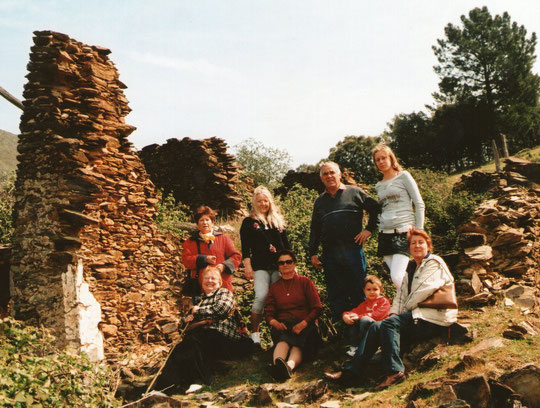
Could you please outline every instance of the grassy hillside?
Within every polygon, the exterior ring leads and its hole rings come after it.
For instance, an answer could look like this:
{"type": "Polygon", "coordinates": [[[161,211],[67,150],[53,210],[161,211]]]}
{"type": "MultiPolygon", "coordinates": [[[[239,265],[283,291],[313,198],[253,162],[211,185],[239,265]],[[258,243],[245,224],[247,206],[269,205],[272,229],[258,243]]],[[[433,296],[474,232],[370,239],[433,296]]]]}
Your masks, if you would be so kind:
{"type": "Polygon", "coordinates": [[[0,129],[0,174],[8,173],[14,171],[17,165],[17,158],[16,160],[17,152],[17,135],[11,133],[0,129]]]}
{"type": "MultiPolygon", "coordinates": [[[[449,181],[452,183],[456,183],[463,174],[469,174],[474,171],[495,172],[495,164],[494,160],[486,164],[473,169],[471,169],[458,173],[449,176],[449,181]]],[[[522,150],[513,156],[517,157],[533,162],[540,162],[540,146],[530,149],[522,150]]],[[[504,159],[502,159],[501,167],[504,167],[504,159]]]]}

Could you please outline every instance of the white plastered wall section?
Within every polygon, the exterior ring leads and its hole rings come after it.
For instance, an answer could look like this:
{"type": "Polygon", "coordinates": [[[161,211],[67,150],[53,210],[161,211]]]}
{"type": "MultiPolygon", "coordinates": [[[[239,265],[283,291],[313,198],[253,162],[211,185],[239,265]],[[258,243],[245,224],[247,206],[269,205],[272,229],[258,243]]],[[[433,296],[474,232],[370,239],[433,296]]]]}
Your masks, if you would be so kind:
{"type": "Polygon", "coordinates": [[[83,273],[83,264],[80,258],[75,265],[68,265],[67,271],[62,274],[62,280],[64,296],[65,320],[65,329],[67,349],[76,352],[83,352],[87,354],[91,361],[100,361],[104,359],[103,336],[99,329],[98,325],[101,320],[101,309],[100,305],[90,291],[88,283],[84,282],[83,273]]]}

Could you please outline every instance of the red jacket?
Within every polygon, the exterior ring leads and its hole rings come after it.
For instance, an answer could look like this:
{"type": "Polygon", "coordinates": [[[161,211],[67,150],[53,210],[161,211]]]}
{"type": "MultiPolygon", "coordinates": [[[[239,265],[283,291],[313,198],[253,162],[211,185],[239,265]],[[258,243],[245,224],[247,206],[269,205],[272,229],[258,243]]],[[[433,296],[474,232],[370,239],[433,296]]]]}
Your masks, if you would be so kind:
{"type": "Polygon", "coordinates": [[[343,313],[343,315],[350,313],[354,313],[360,317],[366,316],[370,317],[376,321],[380,321],[385,319],[388,315],[391,307],[391,303],[389,299],[383,296],[379,296],[377,299],[373,300],[366,299],[365,301],[361,303],[355,308],[349,311],[343,313]]]}
{"type": "Polygon", "coordinates": [[[216,264],[224,264],[224,270],[221,275],[223,283],[222,286],[233,292],[232,279],[232,275],[241,262],[241,254],[236,249],[230,237],[219,232],[214,232],[215,240],[209,247],[197,232],[183,243],[182,262],[185,267],[191,271],[191,277],[199,276],[199,284],[201,283],[200,274],[197,273],[209,265],[206,260],[207,255],[212,255],[216,256],[216,264]],[[199,241],[200,253],[198,252],[197,241],[199,241]]]}

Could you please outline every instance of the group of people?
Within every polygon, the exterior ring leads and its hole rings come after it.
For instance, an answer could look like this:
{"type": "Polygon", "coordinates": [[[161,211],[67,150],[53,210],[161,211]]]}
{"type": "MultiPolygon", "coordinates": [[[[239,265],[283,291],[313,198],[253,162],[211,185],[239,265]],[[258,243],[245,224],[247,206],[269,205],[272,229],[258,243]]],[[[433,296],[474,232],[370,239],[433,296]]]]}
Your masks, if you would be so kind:
{"type": "MultiPolygon", "coordinates": [[[[378,201],[356,186],[342,184],[340,168],[335,162],[323,162],[319,173],[326,190],[314,202],[309,241],[309,250],[313,267],[324,270],[328,304],[333,322],[342,321],[349,328],[350,348],[348,352],[351,357],[337,373],[324,373],[327,379],[347,384],[361,381],[366,364],[380,347],[384,379],[375,389],[383,389],[404,379],[404,368],[400,355],[400,337],[415,340],[440,335],[442,330],[457,321],[457,308],[442,308],[425,307],[420,304],[442,287],[453,282],[453,278],[442,258],[432,254],[431,238],[423,231],[424,205],[419,190],[412,176],[400,166],[395,155],[387,145],[379,144],[373,151],[373,160],[383,179],[375,185],[378,201]],[[367,274],[367,265],[363,246],[378,226],[378,255],[384,258],[397,291],[393,302],[382,295],[383,285],[377,276],[367,274]],[[363,226],[364,212],[368,215],[367,226],[363,226]]],[[[184,242],[182,260],[189,273],[189,282],[194,291],[202,290],[186,320],[186,331],[183,341],[177,345],[158,379],[158,386],[164,388],[174,384],[189,392],[199,388],[192,384],[209,382],[212,364],[216,359],[234,358],[248,350],[246,338],[253,347],[260,347],[260,325],[264,317],[270,327],[274,350],[269,372],[276,381],[286,381],[301,362],[313,358],[320,343],[317,320],[323,309],[315,284],[307,277],[297,274],[297,260],[288,242],[285,219],[268,189],[260,185],[253,192],[251,214],[243,220],[240,230],[242,252],[237,251],[230,237],[214,230],[215,213],[210,207],[200,207],[194,215],[198,230],[184,242]],[[252,305],[250,339],[243,331],[233,297],[232,275],[242,261],[246,278],[254,281],[255,298],[252,305]],[[185,367],[197,367],[188,372],[185,367]]]]}

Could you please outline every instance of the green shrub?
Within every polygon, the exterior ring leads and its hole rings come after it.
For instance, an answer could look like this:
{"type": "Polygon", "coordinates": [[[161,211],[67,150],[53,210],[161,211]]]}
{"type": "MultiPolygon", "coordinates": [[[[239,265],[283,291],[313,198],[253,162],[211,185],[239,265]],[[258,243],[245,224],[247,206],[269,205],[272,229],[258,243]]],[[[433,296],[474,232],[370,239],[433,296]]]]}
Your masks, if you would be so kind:
{"type": "Polygon", "coordinates": [[[425,170],[411,169],[411,173],[418,184],[421,193],[426,206],[426,214],[425,229],[431,234],[436,252],[450,251],[457,249],[457,243],[458,235],[457,228],[462,224],[470,220],[476,208],[480,202],[487,198],[487,194],[480,194],[467,191],[454,192],[446,174],[429,170],[425,170]]]}
{"type": "Polygon", "coordinates": [[[159,202],[157,206],[158,212],[156,217],[156,221],[161,230],[172,232],[181,238],[187,238],[188,233],[185,228],[182,228],[182,224],[190,221],[190,212],[189,207],[181,203],[176,203],[174,198],[172,195],[168,195],[159,202]]]}
{"type": "Polygon", "coordinates": [[[10,243],[13,235],[12,217],[12,213],[14,202],[14,196],[13,192],[14,188],[14,173],[9,175],[4,175],[0,180],[0,244],[6,244],[10,243]]]}
{"type": "Polygon", "coordinates": [[[120,401],[115,400],[112,386],[112,374],[102,367],[89,361],[86,356],[71,355],[57,351],[54,346],[55,339],[44,330],[28,326],[24,327],[22,323],[9,318],[0,320],[0,406],[21,408],[26,407],[109,407],[120,406],[120,401]]]}

